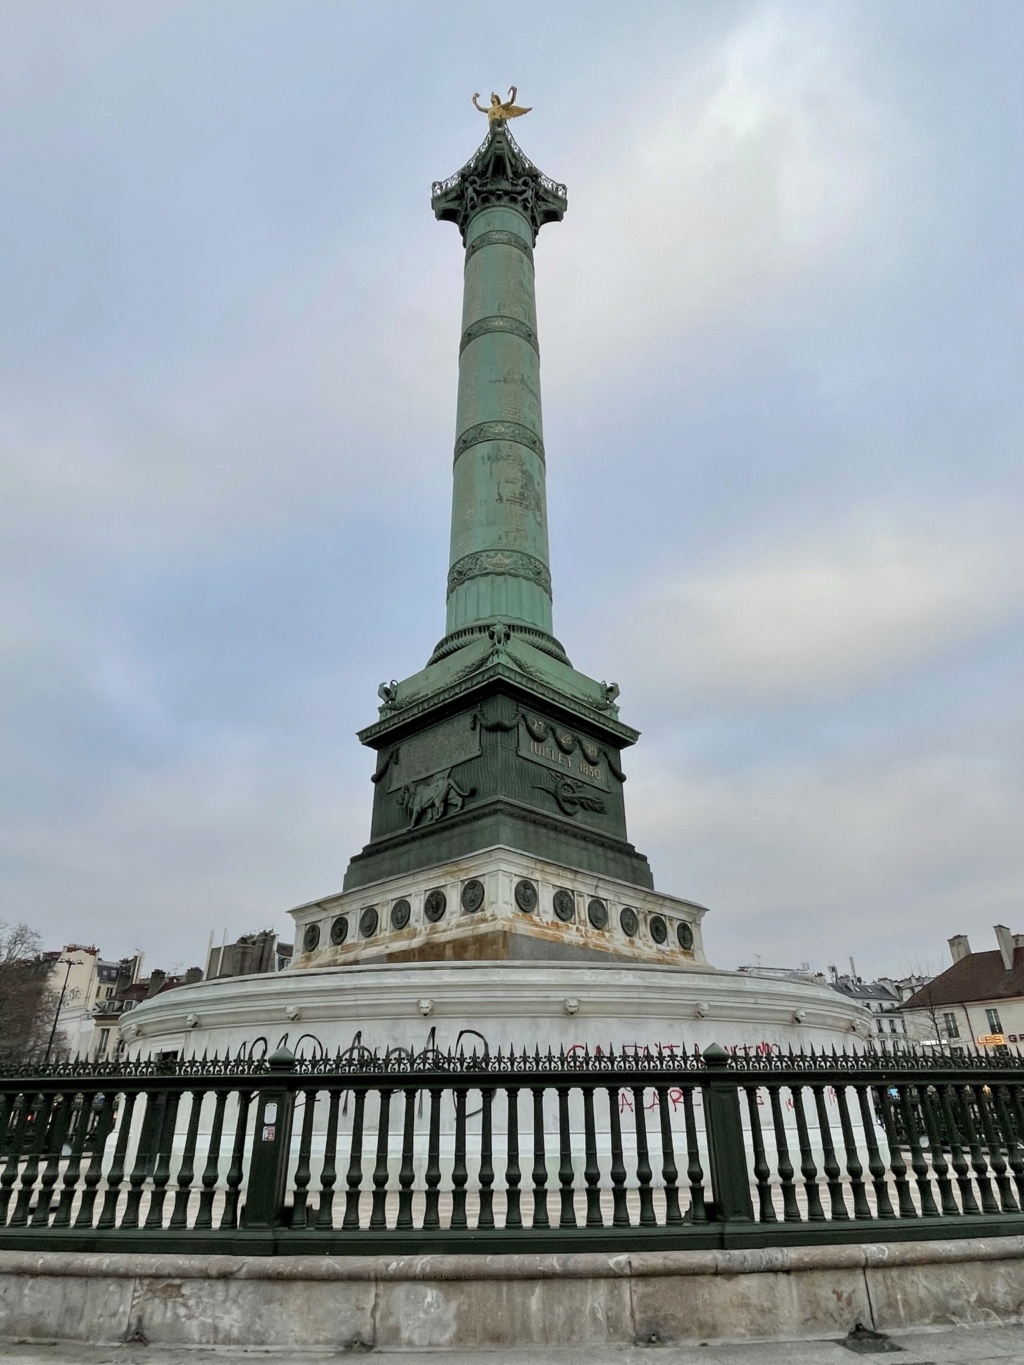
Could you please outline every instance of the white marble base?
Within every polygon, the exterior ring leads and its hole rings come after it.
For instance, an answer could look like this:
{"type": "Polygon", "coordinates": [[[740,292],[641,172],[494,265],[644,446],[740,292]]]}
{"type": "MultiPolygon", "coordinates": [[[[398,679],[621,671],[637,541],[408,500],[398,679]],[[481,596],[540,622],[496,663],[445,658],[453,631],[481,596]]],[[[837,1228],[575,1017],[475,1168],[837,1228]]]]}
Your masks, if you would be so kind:
{"type": "MultiPolygon", "coordinates": [[[[414,1055],[429,1049],[481,1054],[588,1049],[617,1055],[660,1050],[677,1055],[718,1042],[727,1048],[760,1053],[806,1048],[858,1049],[870,1030],[870,1017],[860,1004],[812,982],[763,980],[740,974],[643,964],[516,962],[367,963],[197,983],[168,992],[136,1008],[123,1028],[133,1057],[153,1055],[263,1057],[281,1047],[310,1058],[361,1047],[383,1054],[400,1048],[414,1055]]],[[[571,1151],[578,1184],[583,1181],[585,1130],[579,1093],[570,1098],[571,1151]]],[[[442,1105],[440,1163],[445,1180],[451,1175],[454,1147],[454,1107],[442,1105]]],[[[608,1167],[612,1143],[606,1100],[601,1101],[596,1137],[598,1160],[608,1167]]],[[[324,1157],[325,1115],[319,1111],[312,1137],[311,1165],[315,1183],[324,1157]]],[[[426,1114],[417,1119],[413,1168],[422,1183],[426,1160],[426,1114]]],[[[636,1167],[635,1116],[623,1123],[622,1142],[628,1173],[636,1167]]],[[[681,1091],[671,1098],[678,1150],[685,1150],[681,1091]]],[[[396,1176],[402,1157],[402,1132],[393,1127],[387,1156],[396,1176]]],[[[478,1119],[467,1132],[467,1157],[472,1169],[480,1156],[478,1119]]],[[[697,1138],[705,1171],[709,1169],[703,1111],[697,1104],[697,1138]]],[[[545,1100],[546,1128],[557,1133],[559,1120],[552,1092],[545,1100]]],[[[552,1189],[558,1181],[558,1148],[553,1143],[547,1155],[552,1189]]],[[[635,1111],[635,1094],[627,1089],[618,1098],[620,1112],[635,1111]]],[[[375,1131],[377,1097],[371,1095],[366,1114],[367,1132],[375,1131]]],[[[797,1152],[800,1138],[789,1112],[785,1118],[791,1149],[797,1152]]],[[[180,1155],[184,1115],[180,1113],[171,1162],[180,1155]]],[[[493,1118],[496,1139],[504,1132],[504,1110],[493,1118]]],[[[213,1109],[208,1104],[198,1130],[205,1136],[213,1109]]],[[[766,1127],[765,1140],[770,1160],[776,1160],[774,1141],[766,1127]]],[[[816,1129],[810,1147],[820,1164],[822,1152],[816,1129]]],[[[351,1117],[345,1112],[339,1131],[346,1141],[351,1117]]],[[[644,1096],[644,1109],[654,1105],[653,1094],[644,1096]]],[[[298,1131],[291,1136],[294,1161],[298,1131]]]]}
{"type": "Polygon", "coordinates": [[[707,909],[687,900],[644,889],[616,879],[555,864],[500,845],[444,864],[309,902],[292,910],[297,941],[293,970],[378,960],[464,959],[470,957],[531,958],[605,955],[680,967],[707,967],[700,926],[707,909]],[[491,943],[490,951],[474,950],[476,941],[491,943]]]}
{"type": "Polygon", "coordinates": [[[706,968],[685,970],[654,964],[513,962],[365,963],[204,982],[178,988],[138,1005],[121,1024],[132,1057],[154,1053],[258,1055],[284,1045],[304,1056],[359,1045],[383,1051],[400,1046],[416,1053],[428,1047],[484,1051],[588,1047],[592,1050],[691,1049],[717,1042],[727,1048],[772,1050],[854,1046],[870,1033],[870,1017],[862,1007],[822,985],[794,980],[774,981],[706,968]]]}

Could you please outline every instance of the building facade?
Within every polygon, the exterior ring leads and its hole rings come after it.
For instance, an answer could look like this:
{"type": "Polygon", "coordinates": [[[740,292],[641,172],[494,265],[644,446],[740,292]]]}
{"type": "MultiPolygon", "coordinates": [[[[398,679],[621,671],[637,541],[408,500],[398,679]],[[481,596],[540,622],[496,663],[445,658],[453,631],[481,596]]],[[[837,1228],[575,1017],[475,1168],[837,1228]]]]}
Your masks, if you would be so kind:
{"type": "Polygon", "coordinates": [[[929,1020],[907,1012],[903,1008],[905,1002],[924,985],[928,978],[916,975],[900,979],[882,977],[872,981],[865,981],[859,976],[834,973],[830,984],[832,989],[869,1009],[873,1017],[873,1034],[876,1044],[886,1051],[898,1051],[906,1047],[929,1042],[934,1036],[929,1020]]]}
{"type": "Polygon", "coordinates": [[[209,980],[266,973],[284,970],[291,965],[293,944],[281,942],[275,930],[267,929],[255,933],[242,935],[232,943],[223,942],[219,947],[213,943],[212,934],[203,978],[209,980]]]}
{"type": "Polygon", "coordinates": [[[901,1008],[907,1019],[952,1052],[976,1048],[994,1050],[1024,1044],[1024,934],[1014,934],[1004,925],[995,926],[996,949],[972,952],[967,935],[959,934],[948,940],[953,965],[913,994],[901,1008]]]}
{"type": "Polygon", "coordinates": [[[67,944],[61,951],[44,954],[52,994],[55,1001],[50,1052],[52,1057],[78,1057],[97,1060],[117,1057],[122,1049],[118,1025],[140,1001],[203,979],[203,969],[195,967],[180,975],[155,968],[147,978],[142,977],[143,954],[115,960],[103,959],[95,945],[67,944]]]}
{"type": "Polygon", "coordinates": [[[112,1055],[117,1046],[117,1021],[120,1013],[115,997],[137,980],[143,960],[141,954],[117,960],[102,959],[95,945],[67,944],[58,952],[44,954],[50,965],[50,984],[56,998],[54,1041],[63,1055],[96,1058],[112,1055]]]}

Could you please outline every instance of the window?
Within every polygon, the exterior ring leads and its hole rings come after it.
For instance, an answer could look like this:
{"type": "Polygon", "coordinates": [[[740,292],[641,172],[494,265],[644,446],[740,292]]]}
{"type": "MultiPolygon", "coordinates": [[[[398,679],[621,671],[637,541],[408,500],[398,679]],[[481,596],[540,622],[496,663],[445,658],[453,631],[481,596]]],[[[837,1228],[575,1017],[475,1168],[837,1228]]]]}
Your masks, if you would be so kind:
{"type": "Polygon", "coordinates": [[[889,1018],[889,1024],[890,1032],[894,1034],[897,1032],[897,1022],[895,1018],[889,1018]]]}
{"type": "Polygon", "coordinates": [[[114,995],[115,988],[112,986],[108,986],[105,990],[105,999],[112,999],[114,995]]]}
{"type": "Polygon", "coordinates": [[[956,1016],[953,1012],[944,1012],[942,1018],[946,1036],[950,1039],[955,1039],[960,1037],[958,1022],[956,1016]]]}
{"type": "Polygon", "coordinates": [[[998,1009],[991,1008],[986,1010],[986,1016],[990,1034],[1002,1034],[1002,1028],[998,1009]]]}
{"type": "Polygon", "coordinates": [[[105,1028],[100,1030],[98,1047],[97,1052],[97,1056],[102,1056],[106,1053],[109,1041],[111,1029],[105,1028]]]}

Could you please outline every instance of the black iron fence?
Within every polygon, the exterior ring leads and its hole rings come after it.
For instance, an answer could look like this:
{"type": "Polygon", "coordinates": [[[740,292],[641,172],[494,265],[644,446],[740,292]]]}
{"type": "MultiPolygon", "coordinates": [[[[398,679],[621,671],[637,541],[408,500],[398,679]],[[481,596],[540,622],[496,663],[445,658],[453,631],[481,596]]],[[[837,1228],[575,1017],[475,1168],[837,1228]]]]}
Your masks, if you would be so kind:
{"type": "Polygon", "coordinates": [[[266,1059],[57,1065],[30,1073],[0,1072],[0,1248],[320,1253],[696,1248],[1024,1233],[1024,1057],[809,1054],[739,1057],[713,1046],[702,1054],[556,1055],[373,1054],[359,1048],[333,1058],[296,1058],[285,1050],[266,1059]]]}

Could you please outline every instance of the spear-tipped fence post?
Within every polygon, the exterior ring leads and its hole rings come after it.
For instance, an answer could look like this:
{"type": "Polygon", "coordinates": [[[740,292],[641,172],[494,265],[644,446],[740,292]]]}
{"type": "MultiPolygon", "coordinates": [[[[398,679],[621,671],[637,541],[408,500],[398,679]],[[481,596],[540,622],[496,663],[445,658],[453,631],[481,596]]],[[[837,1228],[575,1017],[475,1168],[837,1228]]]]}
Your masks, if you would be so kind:
{"type": "Polygon", "coordinates": [[[729,1054],[718,1043],[712,1043],[703,1051],[703,1059],[708,1075],[706,1098],[706,1118],[711,1180],[716,1218],[721,1221],[738,1222],[752,1222],[754,1217],[737,1078],[728,1072],[729,1054]]]}
{"type": "Polygon", "coordinates": [[[286,1084],[294,1072],[295,1056],[283,1046],[269,1056],[268,1065],[275,1083],[258,1091],[251,1157],[246,1185],[246,1197],[240,1222],[243,1228],[277,1228],[283,1226],[294,1106],[294,1091],[286,1084]]]}

